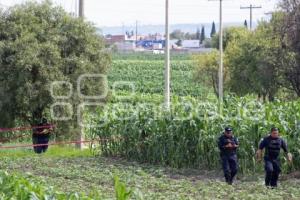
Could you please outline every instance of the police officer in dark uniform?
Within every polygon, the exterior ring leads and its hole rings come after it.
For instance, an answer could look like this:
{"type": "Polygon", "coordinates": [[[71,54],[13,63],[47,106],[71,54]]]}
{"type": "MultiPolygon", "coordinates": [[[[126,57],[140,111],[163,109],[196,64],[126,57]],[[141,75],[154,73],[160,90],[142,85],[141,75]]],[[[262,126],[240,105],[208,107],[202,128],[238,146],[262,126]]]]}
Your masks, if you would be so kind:
{"type": "Polygon", "coordinates": [[[40,146],[34,146],[34,152],[39,154],[42,153],[46,152],[48,148],[48,143],[50,138],[50,134],[53,129],[51,125],[48,123],[46,118],[42,118],[42,122],[37,125],[38,127],[33,129],[33,131],[32,140],[34,145],[42,145],[40,146]]]}
{"type": "Polygon", "coordinates": [[[282,148],[287,155],[288,162],[292,162],[292,156],[288,151],[287,145],[285,141],[279,136],[279,132],[278,128],[275,127],[271,129],[271,132],[267,137],[263,138],[259,145],[259,149],[257,152],[257,157],[258,161],[260,161],[262,157],[262,150],[265,149],[264,161],[265,163],[265,170],[266,174],[265,179],[265,183],[266,187],[271,186],[272,188],[277,187],[277,182],[281,171],[280,162],[279,156],[281,148],[282,148]]]}
{"type": "Polygon", "coordinates": [[[226,126],[225,131],[218,141],[218,146],[220,150],[220,155],[222,163],[222,166],[226,182],[231,185],[235,176],[237,173],[238,168],[237,153],[237,149],[239,145],[237,138],[233,136],[231,127],[227,127],[226,126]]]}

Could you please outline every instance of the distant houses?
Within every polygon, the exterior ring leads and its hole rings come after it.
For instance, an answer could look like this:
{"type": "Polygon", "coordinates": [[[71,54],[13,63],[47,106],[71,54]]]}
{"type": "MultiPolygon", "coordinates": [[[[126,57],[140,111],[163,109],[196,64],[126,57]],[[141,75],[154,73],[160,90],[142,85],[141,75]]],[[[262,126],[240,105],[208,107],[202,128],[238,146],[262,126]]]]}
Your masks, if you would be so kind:
{"type": "Polygon", "coordinates": [[[138,48],[142,48],[150,50],[163,49],[165,45],[165,40],[141,40],[137,42],[137,46],[138,48]]]}
{"type": "Polygon", "coordinates": [[[126,40],[126,35],[107,35],[105,38],[106,45],[107,44],[111,45],[113,44],[121,42],[125,42],[126,40]]]}
{"type": "MultiPolygon", "coordinates": [[[[155,54],[162,54],[165,47],[165,40],[163,36],[159,34],[149,35],[131,35],[125,34],[123,35],[106,35],[105,37],[105,41],[107,46],[113,47],[118,51],[151,51],[155,54]]],[[[200,40],[182,40],[178,41],[179,40],[174,40],[170,40],[170,46],[171,50],[178,51],[189,51],[193,52],[197,51],[201,52],[205,51],[209,51],[211,49],[205,49],[204,45],[200,44],[200,40]]]]}

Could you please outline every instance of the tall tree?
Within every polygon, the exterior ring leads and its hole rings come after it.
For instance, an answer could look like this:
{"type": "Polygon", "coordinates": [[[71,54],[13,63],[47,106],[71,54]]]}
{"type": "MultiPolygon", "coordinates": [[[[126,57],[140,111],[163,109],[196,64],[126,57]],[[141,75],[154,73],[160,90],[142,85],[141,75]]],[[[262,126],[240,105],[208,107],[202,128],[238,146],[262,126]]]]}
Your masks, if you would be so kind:
{"type": "Polygon", "coordinates": [[[178,29],[174,30],[174,31],[170,33],[170,38],[172,39],[176,39],[181,40],[179,39],[184,39],[185,33],[180,30],[181,29],[178,29]]]}
{"type": "MultiPolygon", "coordinates": [[[[281,48],[285,50],[289,51],[289,58],[286,60],[284,62],[281,69],[285,77],[284,77],[287,81],[289,83],[288,88],[292,89],[296,93],[299,98],[300,96],[300,1],[298,0],[293,1],[289,0],[283,0],[281,4],[282,12],[283,10],[282,18],[279,22],[279,26],[275,29],[275,34],[279,34],[281,39],[281,48]]],[[[279,14],[274,13],[273,16],[274,17],[279,14]]]]}
{"type": "Polygon", "coordinates": [[[188,40],[195,39],[196,38],[196,34],[187,32],[184,34],[184,38],[182,38],[188,40]]]}
{"type": "Polygon", "coordinates": [[[215,21],[214,23],[213,21],[210,35],[211,39],[216,33],[215,21]]]}
{"type": "MultiPolygon", "coordinates": [[[[43,116],[48,115],[51,105],[59,100],[54,98],[51,94],[51,84],[55,81],[66,81],[71,83],[73,91],[78,91],[76,90],[78,77],[83,74],[105,74],[110,61],[109,56],[104,51],[104,44],[103,39],[96,33],[96,28],[89,23],[85,22],[82,18],[75,18],[66,13],[61,7],[54,7],[48,0],[42,3],[30,2],[20,5],[15,6],[7,11],[0,11],[0,100],[1,104],[0,113],[0,127],[13,126],[16,121],[23,124],[35,124],[40,121],[43,116]]],[[[102,84],[88,84],[89,80],[82,81],[80,92],[86,95],[93,95],[90,93],[99,92],[99,88],[103,89],[106,85],[102,84]]],[[[57,84],[55,91],[56,96],[66,96],[69,92],[69,86],[62,84],[60,88],[57,84]]],[[[67,101],[75,108],[82,101],[77,93],[74,92],[67,101]]],[[[76,127],[75,119],[73,113],[65,109],[59,107],[55,109],[61,116],[71,115],[74,123],[74,127],[76,127]]]]}
{"type": "Polygon", "coordinates": [[[244,22],[244,27],[248,29],[248,24],[246,19],[244,22]]]}
{"type": "MultiPolygon", "coordinates": [[[[194,73],[194,79],[195,81],[200,83],[208,88],[212,88],[216,96],[218,96],[218,71],[219,65],[218,63],[219,53],[217,50],[213,50],[212,52],[195,55],[193,58],[195,62],[196,66],[194,73]]],[[[224,73],[224,77],[226,77],[226,73],[224,73]]]]}
{"type": "Polygon", "coordinates": [[[272,102],[280,87],[279,84],[279,79],[277,71],[277,62],[275,62],[276,57],[275,54],[279,44],[275,38],[274,39],[268,27],[261,25],[253,32],[247,31],[242,36],[244,37],[237,37],[228,41],[225,53],[226,55],[226,64],[230,78],[230,80],[227,85],[230,90],[238,95],[256,94],[266,100],[267,98],[272,102]]]}
{"type": "MultiPolygon", "coordinates": [[[[246,29],[242,27],[229,27],[224,29],[223,38],[223,48],[225,51],[230,40],[236,40],[244,38],[244,36],[246,36],[249,31],[246,29]]],[[[214,35],[211,41],[212,41],[212,47],[218,49],[219,49],[219,33],[214,35]]]]}
{"type": "Polygon", "coordinates": [[[205,28],[203,25],[201,31],[200,43],[201,45],[206,38],[205,33],[205,28]]]}
{"type": "Polygon", "coordinates": [[[197,40],[200,40],[201,38],[201,33],[199,28],[197,28],[196,37],[197,40]]]}

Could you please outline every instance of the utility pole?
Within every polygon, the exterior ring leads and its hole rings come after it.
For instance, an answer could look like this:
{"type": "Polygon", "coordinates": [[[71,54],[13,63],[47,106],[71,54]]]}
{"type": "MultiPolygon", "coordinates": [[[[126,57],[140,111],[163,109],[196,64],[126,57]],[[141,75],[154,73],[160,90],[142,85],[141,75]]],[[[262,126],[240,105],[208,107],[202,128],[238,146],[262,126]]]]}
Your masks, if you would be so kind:
{"type": "Polygon", "coordinates": [[[136,38],[135,46],[137,49],[138,36],[138,21],[136,21],[136,36],[135,40],[136,38]]]}
{"type": "MultiPolygon", "coordinates": [[[[219,65],[218,76],[219,80],[218,85],[218,92],[220,107],[220,114],[222,111],[223,93],[223,76],[224,72],[223,59],[223,0],[218,0],[219,2],[219,65]]],[[[212,1],[214,0],[210,0],[208,1],[212,1]]]]}
{"type": "Polygon", "coordinates": [[[84,0],[79,0],[79,17],[82,17],[83,19],[84,15],[84,0]]]}
{"type": "Polygon", "coordinates": [[[77,0],[75,2],[75,9],[74,14],[75,12],[75,17],[77,17],[79,12],[78,9],[78,5],[77,0]]]}
{"type": "Polygon", "coordinates": [[[224,0],[219,0],[220,3],[219,8],[219,48],[220,54],[219,77],[219,88],[218,86],[219,100],[221,104],[223,101],[223,68],[224,70],[223,61],[223,8],[222,1],[224,0]]]}
{"type": "Polygon", "coordinates": [[[250,30],[252,30],[253,15],[253,9],[259,9],[263,7],[259,6],[253,6],[251,3],[250,6],[246,6],[246,7],[241,6],[240,9],[249,9],[250,11],[250,30]]]}
{"type": "MultiPolygon", "coordinates": [[[[82,143],[84,140],[84,128],[81,126],[79,126],[78,129],[78,137],[79,143],[76,144],[76,146],[77,148],[82,150],[83,148],[84,150],[84,143],[82,143]]],[[[80,18],[84,18],[84,0],[79,0],[79,16],[80,18]]],[[[77,117],[79,117],[78,115],[77,117]]]]}
{"type": "Polygon", "coordinates": [[[165,71],[164,76],[165,82],[164,99],[164,103],[165,109],[170,110],[170,44],[169,39],[170,41],[169,28],[169,0],[165,0],[165,71]]]}

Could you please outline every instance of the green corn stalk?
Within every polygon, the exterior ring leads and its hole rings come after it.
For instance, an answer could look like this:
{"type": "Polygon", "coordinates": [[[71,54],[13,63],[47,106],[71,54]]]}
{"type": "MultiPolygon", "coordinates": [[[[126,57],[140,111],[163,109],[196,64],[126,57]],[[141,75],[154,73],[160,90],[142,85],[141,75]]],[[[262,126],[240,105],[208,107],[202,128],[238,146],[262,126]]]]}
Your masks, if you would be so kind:
{"type": "MultiPolygon", "coordinates": [[[[132,111],[116,107],[117,111],[115,116],[111,115],[113,106],[108,104],[109,119],[105,127],[92,129],[90,134],[99,137],[109,137],[111,141],[101,144],[101,151],[105,155],[120,155],[128,159],[180,168],[185,167],[212,169],[220,169],[219,155],[219,151],[216,145],[217,140],[225,126],[232,126],[235,134],[240,139],[240,147],[238,153],[240,161],[240,171],[246,173],[259,169],[254,161],[255,152],[262,137],[266,136],[272,126],[278,126],[281,130],[282,136],[287,140],[290,150],[294,155],[294,170],[300,169],[300,113],[300,102],[278,102],[262,104],[256,101],[251,96],[242,98],[232,97],[226,97],[226,103],[224,103],[223,115],[218,115],[218,103],[214,101],[203,103],[193,98],[188,99],[173,99],[172,103],[173,107],[170,113],[162,112],[157,115],[154,113],[155,108],[145,107],[141,107],[136,115],[132,115],[132,111]],[[115,141],[115,137],[121,137],[122,139],[115,141]],[[119,116],[123,120],[118,120],[119,116]],[[183,120],[178,120],[181,116],[183,120]]],[[[101,115],[104,113],[99,112],[99,121],[95,119],[94,124],[100,123],[101,115]]],[[[134,106],[140,102],[135,99],[131,102],[134,106]]],[[[289,170],[285,166],[284,171],[289,170]]]]}

